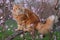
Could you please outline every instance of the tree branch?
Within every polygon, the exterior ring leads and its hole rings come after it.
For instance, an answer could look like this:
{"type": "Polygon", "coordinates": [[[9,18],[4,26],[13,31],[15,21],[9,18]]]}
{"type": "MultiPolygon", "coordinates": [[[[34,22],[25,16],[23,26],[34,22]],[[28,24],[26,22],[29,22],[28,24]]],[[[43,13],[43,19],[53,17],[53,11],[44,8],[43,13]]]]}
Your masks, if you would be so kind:
{"type": "Polygon", "coordinates": [[[11,35],[6,38],[5,40],[12,40],[17,36],[25,32],[22,31],[17,31],[15,32],[11,35]]]}

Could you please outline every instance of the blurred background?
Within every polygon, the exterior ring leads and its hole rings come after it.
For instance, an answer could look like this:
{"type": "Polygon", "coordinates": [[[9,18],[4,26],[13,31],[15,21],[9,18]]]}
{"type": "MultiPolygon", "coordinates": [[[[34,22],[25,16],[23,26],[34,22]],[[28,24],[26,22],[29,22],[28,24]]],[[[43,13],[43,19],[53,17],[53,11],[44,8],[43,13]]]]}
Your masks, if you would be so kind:
{"type": "MultiPolygon", "coordinates": [[[[58,15],[59,18],[60,16],[60,0],[0,0],[0,40],[5,40],[5,38],[14,33],[15,29],[17,28],[17,24],[16,21],[13,20],[12,13],[11,11],[13,6],[13,3],[20,4],[25,8],[27,8],[34,12],[35,14],[41,18],[47,19],[46,18],[50,15],[55,14],[53,15],[58,15]]],[[[60,21],[58,24],[57,22],[56,32],[54,33],[57,37],[57,40],[60,40],[60,21]]],[[[26,36],[26,40],[31,40],[31,35],[30,37],[29,33],[26,33],[25,38],[26,36]]],[[[18,36],[14,39],[12,40],[21,40],[24,39],[19,36],[18,36]]],[[[47,37],[42,40],[48,40],[48,35],[47,37]]],[[[38,40],[40,39],[35,39],[38,40]]]]}

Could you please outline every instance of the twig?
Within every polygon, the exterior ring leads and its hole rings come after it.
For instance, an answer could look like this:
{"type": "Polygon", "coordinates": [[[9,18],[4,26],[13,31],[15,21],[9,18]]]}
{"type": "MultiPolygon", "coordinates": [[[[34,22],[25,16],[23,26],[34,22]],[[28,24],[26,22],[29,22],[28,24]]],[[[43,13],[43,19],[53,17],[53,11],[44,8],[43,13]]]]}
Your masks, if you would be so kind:
{"type": "Polygon", "coordinates": [[[17,31],[15,32],[11,35],[6,38],[5,40],[12,40],[17,36],[23,33],[23,31],[17,31]]]}

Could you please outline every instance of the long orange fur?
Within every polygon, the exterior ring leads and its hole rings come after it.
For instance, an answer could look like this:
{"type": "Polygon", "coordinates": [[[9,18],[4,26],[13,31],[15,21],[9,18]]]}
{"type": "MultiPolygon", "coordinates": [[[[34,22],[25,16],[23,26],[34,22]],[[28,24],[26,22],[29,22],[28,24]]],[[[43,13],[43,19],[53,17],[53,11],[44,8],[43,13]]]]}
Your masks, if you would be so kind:
{"type": "Polygon", "coordinates": [[[23,7],[18,6],[20,5],[17,5],[13,6],[13,19],[14,17],[18,25],[17,31],[18,30],[28,31],[29,32],[34,30],[34,29],[38,30],[39,33],[44,34],[49,33],[52,29],[53,20],[52,22],[51,20],[47,18],[46,23],[44,24],[39,22],[39,20],[38,16],[33,13],[33,12],[28,9],[25,8],[23,13],[22,11],[22,14],[19,13],[19,15],[16,11],[21,9],[23,7]],[[30,25],[33,24],[33,26],[30,25]],[[17,14],[18,14],[18,15],[17,16],[17,14]]]}

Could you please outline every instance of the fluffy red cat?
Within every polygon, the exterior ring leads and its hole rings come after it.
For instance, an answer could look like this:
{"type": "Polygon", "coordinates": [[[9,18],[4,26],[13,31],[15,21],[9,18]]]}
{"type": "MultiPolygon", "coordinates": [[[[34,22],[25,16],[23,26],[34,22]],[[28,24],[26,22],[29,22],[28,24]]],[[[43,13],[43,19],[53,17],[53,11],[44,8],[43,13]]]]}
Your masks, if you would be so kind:
{"type": "Polygon", "coordinates": [[[13,8],[13,14],[12,12],[13,17],[17,23],[18,25],[18,26],[17,30],[21,30],[28,31],[32,31],[35,25],[39,20],[38,16],[28,9],[21,7],[18,5],[14,5],[13,8]],[[31,28],[31,26],[32,26],[32,27],[31,28]]]}

